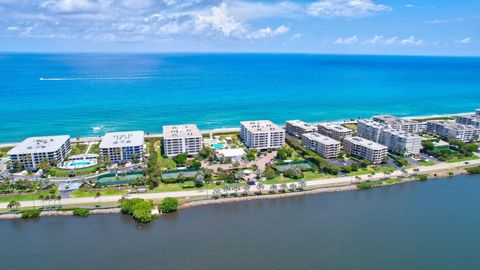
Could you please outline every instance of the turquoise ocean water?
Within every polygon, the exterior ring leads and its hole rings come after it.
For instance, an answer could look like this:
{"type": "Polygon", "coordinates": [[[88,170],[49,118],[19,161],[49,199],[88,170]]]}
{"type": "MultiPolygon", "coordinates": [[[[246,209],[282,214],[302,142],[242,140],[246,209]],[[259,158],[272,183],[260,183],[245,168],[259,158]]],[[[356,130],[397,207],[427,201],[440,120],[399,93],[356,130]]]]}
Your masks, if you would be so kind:
{"type": "Polygon", "coordinates": [[[0,142],[20,141],[26,137],[36,135],[68,134],[72,136],[100,135],[108,131],[133,130],[144,130],[148,132],[161,132],[161,127],[166,124],[195,123],[202,129],[237,127],[241,120],[270,119],[278,123],[291,119],[300,119],[310,121],[339,120],[387,113],[402,116],[454,113],[470,111],[480,106],[480,58],[373,56],[302,55],[294,54],[92,54],[0,54],[0,142]]]}

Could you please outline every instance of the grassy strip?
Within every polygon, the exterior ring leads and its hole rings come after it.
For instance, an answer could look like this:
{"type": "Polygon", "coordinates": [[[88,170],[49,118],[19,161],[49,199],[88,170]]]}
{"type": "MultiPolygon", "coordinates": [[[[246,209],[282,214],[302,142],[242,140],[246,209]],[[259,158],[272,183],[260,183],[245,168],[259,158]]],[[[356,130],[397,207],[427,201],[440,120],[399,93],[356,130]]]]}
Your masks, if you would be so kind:
{"type": "Polygon", "coordinates": [[[475,156],[469,156],[471,157],[457,158],[452,159],[445,161],[448,163],[453,163],[466,161],[475,160],[479,158],[475,156]]]}
{"type": "Polygon", "coordinates": [[[399,179],[390,179],[386,180],[380,180],[368,182],[365,182],[357,183],[357,188],[362,189],[369,189],[373,187],[378,186],[385,185],[385,184],[389,185],[401,182],[401,180],[399,179]]]}
{"type": "Polygon", "coordinates": [[[0,157],[7,157],[8,150],[9,151],[14,147],[3,147],[1,148],[0,149],[0,157]]]}
{"type": "Polygon", "coordinates": [[[126,193],[126,190],[106,190],[102,191],[88,190],[90,191],[84,190],[79,190],[81,189],[77,190],[76,190],[71,193],[72,197],[76,198],[87,197],[95,197],[98,191],[99,193],[100,191],[101,196],[113,196],[122,195],[126,193]]]}

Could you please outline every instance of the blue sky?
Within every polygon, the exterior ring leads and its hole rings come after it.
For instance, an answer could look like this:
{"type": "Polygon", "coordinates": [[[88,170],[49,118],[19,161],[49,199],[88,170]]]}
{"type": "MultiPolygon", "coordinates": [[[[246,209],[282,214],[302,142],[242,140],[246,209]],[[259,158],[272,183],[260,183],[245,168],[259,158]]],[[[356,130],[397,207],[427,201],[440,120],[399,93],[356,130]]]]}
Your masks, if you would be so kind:
{"type": "Polygon", "coordinates": [[[445,0],[405,1],[395,0],[307,0],[300,1],[246,0],[0,0],[0,51],[59,52],[277,52],[292,52],[346,54],[396,54],[419,55],[480,55],[480,0],[449,1],[445,0]]]}

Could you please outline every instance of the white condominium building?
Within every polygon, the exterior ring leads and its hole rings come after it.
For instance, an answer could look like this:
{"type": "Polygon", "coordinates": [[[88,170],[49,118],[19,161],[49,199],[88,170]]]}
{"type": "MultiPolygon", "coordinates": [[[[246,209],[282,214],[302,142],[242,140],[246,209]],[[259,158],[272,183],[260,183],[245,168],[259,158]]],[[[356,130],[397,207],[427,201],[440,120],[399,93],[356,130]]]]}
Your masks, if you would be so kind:
{"type": "Polygon", "coordinates": [[[325,123],[322,123],[318,124],[318,132],[323,135],[327,136],[339,141],[342,141],[344,138],[353,136],[352,135],[352,130],[343,126],[339,124],[329,122],[325,123]]]}
{"type": "Polygon", "coordinates": [[[344,139],[344,148],[346,152],[354,156],[357,156],[365,159],[372,163],[377,164],[381,163],[387,156],[387,147],[378,143],[359,137],[350,137],[344,139]]]}
{"type": "Polygon", "coordinates": [[[59,164],[62,163],[71,151],[70,136],[66,135],[60,136],[31,137],[26,139],[12,149],[8,153],[8,157],[10,161],[10,165],[14,166],[16,162],[22,163],[25,168],[30,168],[35,169],[42,160],[46,160],[50,163],[55,162],[59,164]]]}
{"type": "Polygon", "coordinates": [[[476,109],[475,111],[475,115],[479,117],[480,117],[480,109],[476,109]]]}
{"type": "Polygon", "coordinates": [[[296,137],[301,138],[302,134],[306,133],[315,132],[317,131],[317,127],[313,125],[307,123],[300,120],[291,120],[286,122],[286,133],[296,137]]]}
{"type": "Polygon", "coordinates": [[[144,154],[144,131],[129,131],[127,132],[116,132],[106,133],[103,138],[99,146],[100,150],[100,154],[104,157],[109,157],[110,161],[115,162],[127,161],[136,160],[143,160],[144,154]]]}
{"type": "Polygon", "coordinates": [[[256,121],[241,121],[241,127],[240,136],[246,146],[250,148],[255,148],[259,150],[272,149],[276,149],[280,148],[284,145],[285,141],[285,130],[279,126],[273,123],[269,120],[258,120],[256,121]]]}
{"type": "Polygon", "coordinates": [[[480,127],[476,127],[471,125],[467,125],[459,124],[454,121],[435,120],[433,121],[427,121],[427,131],[438,136],[445,137],[452,140],[459,140],[464,142],[468,142],[478,140],[480,133],[480,127]]]}
{"type": "Polygon", "coordinates": [[[163,150],[165,155],[170,156],[175,156],[179,154],[185,153],[188,155],[197,155],[202,148],[202,135],[198,127],[194,124],[183,124],[181,125],[177,125],[163,126],[163,150]]]}
{"type": "MultiPolygon", "coordinates": [[[[472,114],[470,115],[465,115],[457,116],[455,120],[456,120],[456,123],[466,125],[471,125],[476,127],[480,127],[480,116],[477,116],[477,114],[472,114]]],[[[476,113],[479,113],[480,115],[480,110],[476,113]]]]}
{"type": "Polygon", "coordinates": [[[382,131],[383,130],[388,128],[388,125],[383,123],[378,122],[368,119],[362,119],[364,120],[359,120],[357,123],[357,134],[358,136],[375,142],[379,142],[382,131]]]}
{"type": "Polygon", "coordinates": [[[302,135],[302,145],[308,149],[314,151],[324,158],[335,158],[339,156],[341,143],[339,141],[318,133],[314,132],[315,133],[306,133],[302,135]]]}
{"type": "Polygon", "coordinates": [[[411,133],[417,133],[422,131],[424,125],[420,122],[415,121],[413,120],[405,119],[397,117],[390,115],[382,115],[380,116],[374,116],[372,117],[373,121],[381,123],[386,124],[391,128],[397,130],[405,131],[411,133]]]}
{"type": "Polygon", "coordinates": [[[392,129],[384,129],[381,134],[379,143],[383,145],[387,146],[390,151],[396,154],[405,155],[418,155],[420,152],[422,145],[421,146],[422,138],[412,133],[410,133],[405,131],[392,129]]]}

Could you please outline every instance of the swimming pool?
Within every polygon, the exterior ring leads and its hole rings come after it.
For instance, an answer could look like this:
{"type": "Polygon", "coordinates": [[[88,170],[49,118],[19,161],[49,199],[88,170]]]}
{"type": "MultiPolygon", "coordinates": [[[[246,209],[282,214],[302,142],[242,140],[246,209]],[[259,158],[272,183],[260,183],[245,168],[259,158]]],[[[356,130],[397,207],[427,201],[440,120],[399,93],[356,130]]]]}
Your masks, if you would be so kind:
{"type": "Polygon", "coordinates": [[[224,144],[220,143],[215,143],[210,145],[216,150],[222,149],[226,146],[224,144]]]}
{"type": "Polygon", "coordinates": [[[78,167],[81,166],[89,166],[94,162],[90,161],[74,161],[70,163],[70,166],[78,167]]]}

